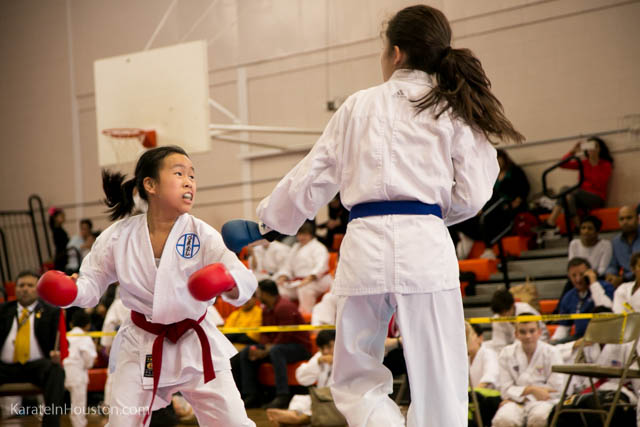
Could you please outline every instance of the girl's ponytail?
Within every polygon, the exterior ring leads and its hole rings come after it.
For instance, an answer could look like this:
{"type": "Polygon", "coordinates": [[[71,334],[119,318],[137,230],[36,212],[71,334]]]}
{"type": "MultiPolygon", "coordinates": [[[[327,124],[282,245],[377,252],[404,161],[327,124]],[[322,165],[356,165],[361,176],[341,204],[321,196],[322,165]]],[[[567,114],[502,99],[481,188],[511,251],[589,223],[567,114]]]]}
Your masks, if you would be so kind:
{"type": "Polygon", "coordinates": [[[487,138],[494,137],[504,140],[512,140],[520,143],[525,139],[513,126],[504,114],[502,105],[490,90],[491,84],[478,60],[469,49],[454,49],[450,48],[451,38],[451,28],[444,14],[438,10],[424,5],[417,5],[400,10],[389,22],[385,34],[389,47],[396,46],[406,54],[407,58],[404,65],[408,68],[420,70],[435,76],[437,85],[423,96],[413,101],[418,112],[433,108],[436,118],[449,109],[453,116],[461,119],[475,129],[484,133],[487,138]]]}
{"type": "Polygon", "coordinates": [[[102,180],[105,197],[104,201],[108,208],[110,220],[114,221],[127,216],[131,214],[134,208],[133,190],[136,185],[135,179],[131,179],[125,182],[125,175],[118,172],[111,172],[107,170],[102,170],[102,180]]]}

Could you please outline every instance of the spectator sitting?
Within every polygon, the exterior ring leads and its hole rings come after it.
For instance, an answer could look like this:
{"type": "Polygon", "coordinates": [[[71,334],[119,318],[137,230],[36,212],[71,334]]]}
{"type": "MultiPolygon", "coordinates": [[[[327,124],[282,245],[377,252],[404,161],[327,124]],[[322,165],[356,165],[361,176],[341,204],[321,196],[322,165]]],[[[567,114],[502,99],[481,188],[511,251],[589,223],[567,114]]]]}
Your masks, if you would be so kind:
{"type": "Polygon", "coordinates": [[[65,214],[63,210],[58,208],[53,207],[49,209],[49,225],[52,232],[55,250],[53,264],[54,262],[54,269],[64,271],[68,262],[67,246],[69,242],[69,238],[67,233],[62,226],[65,221],[65,214]]]}
{"type": "MultiPolygon", "coordinates": [[[[258,303],[258,299],[255,294],[246,303],[231,313],[225,321],[225,327],[258,327],[262,325],[262,309],[258,303]]],[[[260,332],[248,332],[246,333],[226,334],[227,338],[231,341],[238,350],[242,350],[247,345],[258,344],[260,340],[260,332]]]]}
{"type": "MultiPolygon", "coordinates": [[[[547,425],[547,419],[554,405],[553,398],[557,398],[564,382],[563,376],[552,373],[551,367],[562,363],[562,357],[556,348],[546,343],[540,341],[541,331],[539,322],[521,322],[516,324],[516,333],[517,341],[503,348],[498,358],[499,364],[499,387],[503,401],[492,421],[492,427],[515,426],[540,427],[547,425]]],[[[522,313],[528,315],[533,313],[522,313]]]]}
{"type": "Polygon", "coordinates": [[[74,250],[68,252],[68,262],[66,266],[68,272],[69,271],[78,272],[82,259],[88,254],[95,239],[92,228],[93,226],[91,219],[82,219],[79,224],[79,234],[72,237],[67,245],[67,249],[73,248],[74,250]]]}
{"type": "Polygon", "coordinates": [[[476,388],[497,388],[498,382],[499,371],[497,354],[488,346],[483,344],[482,328],[478,325],[465,322],[467,342],[467,347],[469,358],[470,382],[470,386],[476,388]]]}
{"type": "MultiPolygon", "coordinates": [[[[498,149],[497,156],[500,168],[500,172],[494,185],[492,197],[485,205],[483,209],[489,208],[502,198],[508,203],[495,210],[485,218],[484,228],[479,225],[480,215],[448,228],[457,251],[458,259],[466,259],[475,240],[483,240],[488,245],[492,239],[504,230],[505,224],[509,224],[519,212],[526,210],[527,206],[527,199],[530,188],[528,180],[523,170],[517,165],[513,161],[504,150],[498,149]],[[484,234],[480,230],[484,230],[484,234]]],[[[481,256],[488,258],[496,258],[490,247],[481,256]]]]}
{"type": "Polygon", "coordinates": [[[583,218],[580,227],[580,234],[579,238],[573,239],[569,246],[569,254],[568,259],[572,259],[578,257],[587,259],[593,267],[599,277],[603,277],[612,257],[612,246],[610,241],[606,239],[600,239],[598,234],[600,230],[602,223],[596,216],[588,216],[583,218]]]}
{"type": "MultiPolygon", "coordinates": [[[[331,330],[321,330],[318,334],[316,340],[316,344],[319,350],[309,361],[302,364],[296,369],[296,378],[299,383],[304,386],[311,386],[315,384],[318,387],[327,387],[331,375],[333,359],[333,350],[335,339],[335,331],[331,330]]],[[[288,410],[272,408],[267,410],[267,418],[276,425],[308,425],[311,421],[311,398],[309,394],[303,395],[295,395],[290,402],[288,410]]]]}
{"type": "Polygon", "coordinates": [[[333,248],[334,235],[339,234],[345,234],[349,220],[349,211],[341,204],[339,192],[329,203],[328,208],[328,214],[329,218],[327,222],[317,225],[317,228],[326,228],[327,230],[326,235],[322,238],[318,239],[331,251],[333,248]]]}
{"type": "Polygon", "coordinates": [[[292,247],[277,240],[270,242],[265,240],[263,244],[252,247],[249,248],[249,267],[260,279],[265,278],[269,278],[283,266],[292,247]]]}
{"type": "Polygon", "coordinates": [[[631,257],[630,263],[631,271],[635,274],[636,280],[622,284],[615,290],[613,301],[613,313],[640,312],[640,292],[637,291],[640,289],[640,252],[635,252],[631,257]]]}
{"type": "MultiPolygon", "coordinates": [[[[39,277],[35,272],[26,271],[20,273],[16,279],[16,300],[0,305],[0,384],[30,382],[43,389],[45,403],[48,407],[57,408],[62,407],[64,400],[64,371],[60,363],[60,353],[54,349],[59,324],[60,310],[37,299],[36,285],[39,277]]],[[[42,420],[43,426],[59,426],[59,411],[45,414],[42,420]]]]}
{"type": "MultiPolygon", "coordinates": [[[[558,314],[592,313],[596,306],[612,307],[612,302],[614,290],[612,285],[604,281],[598,281],[597,275],[591,268],[590,262],[582,258],[573,258],[568,263],[568,275],[573,288],[565,293],[559,303],[558,314]]],[[[580,320],[560,320],[552,339],[556,343],[570,341],[577,339],[583,336],[589,321],[587,318],[580,320]],[[575,324],[575,334],[570,336],[571,326],[575,324]]]]}
{"type": "Polygon", "coordinates": [[[618,217],[621,233],[612,239],[613,255],[610,263],[606,271],[606,280],[616,287],[623,282],[633,280],[634,275],[630,268],[630,260],[631,254],[640,251],[640,231],[638,223],[638,216],[630,206],[624,206],[619,210],[618,217]],[[622,269],[622,275],[619,274],[622,269]]]}
{"type": "Polygon", "coordinates": [[[307,220],[298,231],[296,235],[297,242],[292,248],[284,264],[276,274],[278,288],[281,295],[290,299],[299,301],[299,311],[307,313],[311,313],[318,297],[330,289],[332,282],[332,277],[328,274],[328,266],[329,254],[325,246],[320,243],[314,236],[314,224],[307,220]]]}
{"type": "MultiPolygon", "coordinates": [[[[71,336],[68,338],[69,346],[69,353],[68,357],[64,359],[63,363],[65,374],[65,387],[70,391],[72,412],[70,416],[72,427],[85,427],[87,424],[86,414],[87,394],[87,388],[89,380],[88,371],[93,365],[97,354],[93,339],[89,336],[71,336]]],[[[80,310],[75,312],[71,322],[72,328],[70,334],[82,334],[90,330],[90,317],[84,311],[80,310]]]]}
{"type": "MultiPolygon", "coordinates": [[[[533,313],[540,316],[540,313],[527,303],[521,302],[516,302],[510,291],[502,289],[495,292],[492,298],[491,307],[495,317],[502,317],[519,316],[525,313],[533,313]]],[[[507,322],[492,322],[492,340],[486,343],[497,353],[505,346],[511,344],[516,341],[514,324],[507,322]]],[[[549,336],[547,329],[542,322],[540,323],[542,338],[545,342],[549,336]]]]}
{"type": "MultiPolygon", "coordinates": [[[[283,332],[279,333],[261,333],[261,345],[245,347],[238,355],[241,381],[241,391],[246,408],[256,407],[260,399],[259,387],[257,373],[259,365],[269,360],[273,366],[275,378],[276,397],[264,408],[287,408],[290,398],[290,392],[287,373],[287,364],[309,358],[311,346],[308,332],[283,332]]],[[[262,320],[263,326],[297,325],[303,323],[302,316],[293,303],[287,299],[279,296],[277,285],[272,280],[266,279],[259,282],[258,286],[257,295],[263,305],[262,320]]]]}
{"type": "MultiPolygon", "coordinates": [[[[613,166],[613,159],[604,141],[598,137],[591,137],[586,142],[578,141],[571,151],[564,156],[563,160],[575,155],[584,155],[585,158],[581,160],[584,178],[581,186],[567,195],[567,201],[569,212],[565,213],[573,220],[576,228],[579,224],[578,217],[578,209],[588,210],[603,207],[607,198],[607,189],[613,166]]],[[[557,203],[544,225],[550,228],[555,228],[557,219],[562,211],[561,198],[557,203]]],[[[578,162],[574,160],[564,164],[562,167],[568,169],[579,169],[578,162]]]]}

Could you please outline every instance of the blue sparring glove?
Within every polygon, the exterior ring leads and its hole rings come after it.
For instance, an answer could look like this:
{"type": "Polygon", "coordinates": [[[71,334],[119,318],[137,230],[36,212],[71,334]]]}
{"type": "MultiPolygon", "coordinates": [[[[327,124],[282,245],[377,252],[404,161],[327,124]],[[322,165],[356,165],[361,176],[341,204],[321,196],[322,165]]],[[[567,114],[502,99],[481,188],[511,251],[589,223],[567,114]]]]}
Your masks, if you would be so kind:
{"type": "Polygon", "coordinates": [[[221,230],[221,235],[226,246],[232,251],[238,254],[244,247],[253,242],[264,239],[271,241],[275,240],[280,234],[263,226],[263,231],[258,223],[251,221],[238,219],[229,221],[224,224],[221,230]]]}

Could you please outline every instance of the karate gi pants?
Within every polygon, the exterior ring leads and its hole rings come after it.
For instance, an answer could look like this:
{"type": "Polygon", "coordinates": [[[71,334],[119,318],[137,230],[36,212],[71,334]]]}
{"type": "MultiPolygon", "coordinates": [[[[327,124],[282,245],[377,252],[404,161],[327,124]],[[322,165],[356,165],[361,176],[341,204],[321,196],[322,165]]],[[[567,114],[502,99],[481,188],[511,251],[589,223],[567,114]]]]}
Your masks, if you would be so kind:
{"type": "Polygon", "coordinates": [[[529,401],[522,405],[514,402],[509,402],[500,407],[496,413],[492,421],[492,427],[519,427],[523,426],[532,427],[543,427],[547,426],[547,421],[550,413],[556,401],[529,401]]]}
{"type": "MultiPolygon", "coordinates": [[[[230,370],[215,371],[216,378],[204,384],[204,374],[187,382],[171,386],[159,387],[156,395],[153,409],[159,409],[169,405],[173,394],[180,391],[182,395],[192,406],[200,426],[255,427],[255,423],[247,417],[246,411],[230,370]]],[[[141,379],[141,372],[137,355],[133,352],[127,352],[121,347],[116,370],[113,375],[109,421],[107,425],[112,427],[141,426],[146,413],[137,409],[149,407],[152,396],[152,389],[143,389],[141,379]]],[[[149,426],[150,416],[145,426],[149,426]]],[[[170,359],[162,363],[171,363],[170,359]]]]}
{"type": "Polygon", "coordinates": [[[87,390],[88,386],[86,370],[73,366],[65,366],[65,388],[69,391],[71,407],[70,417],[71,423],[73,427],[86,427],[87,423],[86,411],[87,401],[87,390]]]}
{"type": "Polygon", "coordinates": [[[393,384],[392,374],[383,364],[384,344],[390,319],[394,311],[400,329],[411,389],[411,403],[407,416],[407,425],[411,427],[463,427],[467,425],[468,396],[468,366],[463,311],[460,290],[456,289],[419,294],[397,294],[393,293],[357,296],[341,296],[338,300],[336,337],[331,389],[336,405],[352,427],[393,427],[406,425],[398,407],[389,397],[393,384]]]}

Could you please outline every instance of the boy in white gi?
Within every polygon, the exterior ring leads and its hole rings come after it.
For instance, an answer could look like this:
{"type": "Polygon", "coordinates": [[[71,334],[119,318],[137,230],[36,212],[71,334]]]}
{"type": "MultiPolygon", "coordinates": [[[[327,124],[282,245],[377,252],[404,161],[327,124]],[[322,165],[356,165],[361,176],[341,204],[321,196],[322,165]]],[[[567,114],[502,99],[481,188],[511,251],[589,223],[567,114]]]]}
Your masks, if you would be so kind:
{"type": "Polygon", "coordinates": [[[276,240],[272,242],[268,242],[249,248],[250,257],[249,258],[249,267],[260,280],[264,278],[271,278],[277,271],[281,269],[285,262],[291,249],[289,245],[276,240]]]}
{"type": "MultiPolygon", "coordinates": [[[[83,427],[87,425],[86,413],[88,377],[88,370],[92,367],[97,356],[95,344],[90,336],[68,336],[69,349],[69,353],[68,357],[64,359],[63,364],[65,372],[65,388],[70,391],[71,403],[71,410],[70,419],[73,427],[83,427]]],[[[89,315],[83,310],[79,310],[74,313],[71,322],[72,329],[69,334],[82,334],[89,330],[91,325],[89,315]]]]}
{"type": "Polygon", "coordinates": [[[306,313],[311,313],[318,297],[329,290],[333,280],[328,270],[329,253],[325,246],[316,239],[314,233],[314,224],[308,220],[300,228],[296,234],[297,243],[294,244],[285,261],[276,274],[274,274],[280,295],[294,301],[299,301],[299,311],[306,313]]]}
{"type": "MultiPolygon", "coordinates": [[[[300,385],[305,386],[311,386],[324,387],[328,386],[333,363],[333,354],[335,339],[335,331],[327,330],[321,330],[316,337],[316,344],[319,350],[310,360],[300,365],[296,370],[296,378],[300,385]]],[[[287,410],[271,408],[267,410],[267,416],[270,421],[277,425],[281,424],[286,425],[308,425],[311,421],[311,398],[309,394],[303,395],[294,395],[290,402],[287,410]]]]}
{"type": "Polygon", "coordinates": [[[492,349],[483,342],[482,330],[479,325],[465,322],[470,371],[470,386],[476,388],[497,388],[499,375],[498,356],[492,349]]]}
{"type": "MultiPolygon", "coordinates": [[[[479,62],[468,49],[451,49],[451,29],[445,16],[438,10],[422,5],[402,9],[387,23],[381,60],[383,84],[353,94],[339,108],[308,155],[282,179],[271,194],[260,203],[256,213],[266,228],[293,235],[305,220],[312,217],[340,191],[342,204],[350,211],[350,221],[341,248],[341,256],[332,292],[339,296],[332,392],[336,405],[351,426],[404,426],[405,420],[396,404],[388,397],[392,390],[392,374],[382,363],[387,327],[395,311],[402,334],[413,400],[407,414],[408,426],[467,426],[468,374],[458,263],[447,227],[476,215],[490,197],[499,169],[495,149],[486,137],[522,141],[522,137],[505,117],[498,100],[491,94],[488,81],[479,62]]],[[[237,242],[251,241],[252,236],[239,238],[243,227],[235,227],[237,242]]]]}
{"type": "MultiPolygon", "coordinates": [[[[132,311],[131,316],[120,328],[111,349],[110,364],[113,380],[109,422],[118,427],[148,424],[150,410],[167,406],[173,393],[179,391],[193,407],[200,425],[249,426],[255,425],[248,417],[230,371],[229,358],[237,352],[206,314],[216,294],[235,305],[241,305],[253,295],[257,286],[255,277],[224,244],[219,233],[207,224],[189,214],[196,194],[195,172],[191,160],[180,147],[162,146],[146,151],[138,161],[133,179],[126,181],[122,174],[103,171],[103,185],[112,220],[120,219],[100,234],[91,251],[83,261],[77,281],[77,294],[71,305],[86,307],[94,307],[109,284],[118,281],[121,301],[132,311]],[[131,216],[134,206],[133,187],[148,204],[148,213],[131,216]]],[[[51,284],[42,278],[38,290],[53,303],[67,305],[60,297],[70,285],[64,280],[51,284]]]]}
{"type": "MultiPolygon", "coordinates": [[[[541,330],[538,322],[516,323],[516,342],[503,348],[499,356],[499,387],[503,401],[492,421],[492,427],[542,427],[547,425],[547,419],[562,389],[566,377],[562,375],[551,372],[551,365],[559,365],[563,363],[562,357],[559,351],[551,345],[540,341],[541,330]]],[[[532,315],[530,312],[522,315],[532,315]]]]}
{"type": "MultiPolygon", "coordinates": [[[[505,317],[518,316],[524,313],[531,313],[535,315],[540,315],[540,313],[527,303],[516,301],[510,291],[505,289],[500,289],[495,292],[492,298],[491,305],[491,310],[495,313],[493,317],[505,317]]],[[[515,326],[509,322],[492,322],[492,339],[487,344],[498,354],[505,346],[515,342],[515,326]]],[[[549,334],[544,323],[540,322],[539,324],[542,332],[541,339],[546,342],[549,338],[549,334]]]]}

